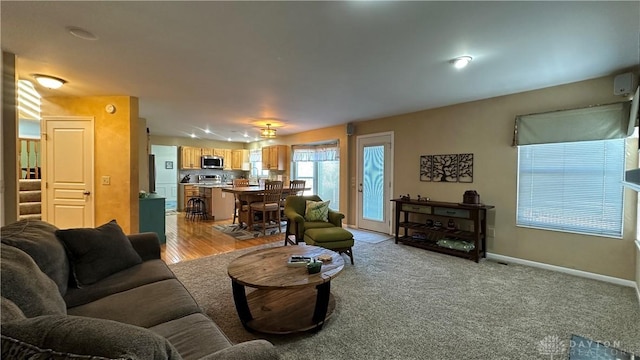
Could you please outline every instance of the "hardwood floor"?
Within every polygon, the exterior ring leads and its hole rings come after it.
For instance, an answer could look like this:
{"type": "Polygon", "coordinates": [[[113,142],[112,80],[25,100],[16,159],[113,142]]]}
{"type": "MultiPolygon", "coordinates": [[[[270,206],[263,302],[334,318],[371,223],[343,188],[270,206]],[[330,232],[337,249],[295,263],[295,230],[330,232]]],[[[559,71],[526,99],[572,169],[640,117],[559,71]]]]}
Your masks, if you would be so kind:
{"type": "Polygon", "coordinates": [[[217,224],[231,224],[231,220],[221,221],[204,220],[192,221],[185,220],[184,213],[179,213],[166,216],[166,244],[161,246],[161,258],[168,264],[195,259],[207,256],[264,244],[276,242],[284,243],[284,233],[247,240],[237,240],[232,237],[214,229],[213,226],[217,224]]]}

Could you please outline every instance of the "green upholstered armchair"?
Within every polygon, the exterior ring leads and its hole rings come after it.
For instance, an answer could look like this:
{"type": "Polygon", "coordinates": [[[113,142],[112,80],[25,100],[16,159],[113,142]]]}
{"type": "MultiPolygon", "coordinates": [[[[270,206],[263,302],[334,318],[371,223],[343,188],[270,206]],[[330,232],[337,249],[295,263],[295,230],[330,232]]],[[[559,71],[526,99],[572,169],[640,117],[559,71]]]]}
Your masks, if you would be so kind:
{"type": "Polygon", "coordinates": [[[313,228],[342,227],[342,220],[345,216],[342,213],[329,209],[328,218],[328,222],[320,221],[306,221],[304,216],[306,208],[306,200],[317,201],[322,201],[322,199],[316,195],[311,195],[309,196],[288,196],[285,200],[284,214],[287,219],[287,223],[285,241],[285,245],[286,245],[290,235],[295,235],[295,241],[296,245],[299,241],[303,241],[305,230],[313,228]]]}

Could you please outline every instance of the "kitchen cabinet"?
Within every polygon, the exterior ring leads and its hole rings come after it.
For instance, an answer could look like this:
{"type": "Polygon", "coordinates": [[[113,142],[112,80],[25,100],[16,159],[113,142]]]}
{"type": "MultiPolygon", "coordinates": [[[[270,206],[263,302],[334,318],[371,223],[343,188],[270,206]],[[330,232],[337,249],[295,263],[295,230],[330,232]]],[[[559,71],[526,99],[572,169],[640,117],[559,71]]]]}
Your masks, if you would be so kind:
{"type": "Polygon", "coordinates": [[[225,149],[221,149],[215,148],[217,149],[212,149],[213,151],[213,155],[215,156],[224,157],[225,155],[225,149]]]}
{"type": "Polygon", "coordinates": [[[185,210],[187,201],[192,197],[200,196],[199,195],[199,190],[197,186],[198,185],[190,185],[186,184],[188,185],[183,185],[183,191],[178,194],[181,195],[178,203],[180,207],[179,211],[183,211],[185,210]]]}
{"type": "Polygon", "coordinates": [[[223,164],[224,167],[222,168],[225,170],[232,170],[232,150],[230,149],[224,149],[223,156],[224,161],[223,164]]]}
{"type": "Polygon", "coordinates": [[[214,154],[214,149],[212,148],[202,148],[202,150],[201,152],[203,156],[205,155],[209,156],[213,156],[214,154]]]}
{"type": "Polygon", "coordinates": [[[243,165],[249,163],[249,150],[245,149],[235,149],[237,150],[232,150],[232,157],[231,166],[232,170],[247,170],[245,171],[251,170],[247,167],[248,168],[243,168],[243,165]]]}
{"type": "Polygon", "coordinates": [[[288,146],[284,145],[273,145],[273,146],[262,147],[262,170],[287,170],[288,152],[288,146]]]}
{"type": "Polygon", "coordinates": [[[201,161],[202,149],[200,148],[185,146],[180,146],[180,169],[200,169],[201,167],[200,165],[201,161]]]}

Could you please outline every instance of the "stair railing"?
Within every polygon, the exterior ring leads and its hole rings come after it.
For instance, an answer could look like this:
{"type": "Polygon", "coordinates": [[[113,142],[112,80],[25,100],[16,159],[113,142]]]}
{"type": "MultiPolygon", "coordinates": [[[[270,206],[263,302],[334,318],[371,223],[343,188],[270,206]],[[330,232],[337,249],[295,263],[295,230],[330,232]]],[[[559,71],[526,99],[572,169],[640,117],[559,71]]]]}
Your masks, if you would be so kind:
{"type": "Polygon", "coordinates": [[[19,165],[21,170],[20,174],[20,178],[25,179],[41,179],[41,168],[40,164],[41,160],[41,150],[40,148],[41,144],[40,139],[35,139],[19,138],[19,165]]]}

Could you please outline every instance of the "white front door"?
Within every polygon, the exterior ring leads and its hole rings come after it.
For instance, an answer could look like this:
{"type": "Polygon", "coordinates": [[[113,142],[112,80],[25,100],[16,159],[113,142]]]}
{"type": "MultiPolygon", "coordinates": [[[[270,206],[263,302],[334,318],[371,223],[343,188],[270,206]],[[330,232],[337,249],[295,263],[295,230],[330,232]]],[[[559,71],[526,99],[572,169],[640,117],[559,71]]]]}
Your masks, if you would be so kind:
{"type": "Polygon", "coordinates": [[[383,133],[363,136],[358,136],[357,141],[358,154],[357,189],[357,196],[358,228],[390,234],[391,230],[390,214],[391,210],[392,166],[393,133],[383,133]]]}
{"type": "Polygon", "coordinates": [[[42,219],[60,228],[94,227],[94,173],[93,169],[94,159],[94,117],[45,117],[42,121],[42,141],[46,142],[43,148],[43,197],[44,201],[42,219]]]}

